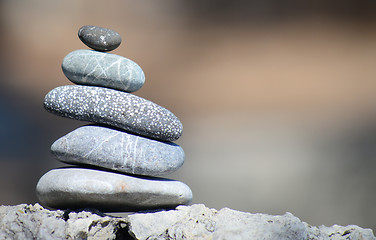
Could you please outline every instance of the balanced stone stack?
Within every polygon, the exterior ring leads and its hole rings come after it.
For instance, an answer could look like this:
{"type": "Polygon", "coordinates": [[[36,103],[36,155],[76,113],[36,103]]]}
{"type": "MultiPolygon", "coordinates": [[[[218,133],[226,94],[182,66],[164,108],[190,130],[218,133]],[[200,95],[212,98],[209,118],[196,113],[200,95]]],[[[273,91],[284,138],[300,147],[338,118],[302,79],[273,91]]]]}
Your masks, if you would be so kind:
{"type": "Polygon", "coordinates": [[[116,49],[121,43],[121,36],[113,30],[92,26],[84,26],[79,30],[78,35],[82,42],[94,50],[77,50],[70,53],[63,59],[62,68],[65,76],[76,85],[61,86],[54,89],[47,94],[44,100],[45,110],[60,116],[95,123],[78,128],[62,137],[52,144],[51,151],[58,160],[75,166],[51,170],[42,176],[36,187],[37,196],[41,203],[49,207],[62,209],[93,208],[108,212],[127,211],[161,208],[171,208],[184,204],[189,204],[192,199],[192,192],[188,186],[178,181],[156,177],[174,172],[182,166],[185,158],[184,151],[179,145],[172,143],[181,136],[183,128],[178,118],[168,110],[154,103],[129,93],[139,90],[143,86],[145,79],[142,69],[131,60],[106,52],[116,49]]]}

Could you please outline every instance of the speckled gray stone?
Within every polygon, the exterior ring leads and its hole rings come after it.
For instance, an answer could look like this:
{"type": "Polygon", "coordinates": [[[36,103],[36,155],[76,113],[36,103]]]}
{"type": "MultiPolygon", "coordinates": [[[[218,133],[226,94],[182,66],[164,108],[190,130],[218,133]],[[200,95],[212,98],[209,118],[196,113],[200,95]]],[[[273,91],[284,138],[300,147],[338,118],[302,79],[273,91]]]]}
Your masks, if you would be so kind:
{"type": "Polygon", "coordinates": [[[131,94],[115,90],[105,88],[90,86],[85,86],[69,85],[55,88],[46,95],[44,101],[44,106],[47,111],[58,115],[64,117],[110,125],[139,135],[157,139],[164,141],[173,141],[178,139],[182,135],[183,127],[179,119],[172,113],[166,109],[152,102],[131,94]]]}
{"type": "Polygon", "coordinates": [[[189,187],[183,183],[178,181],[168,179],[147,177],[137,177],[116,173],[90,169],[78,168],[63,168],[51,170],[42,176],[37,185],[36,190],[37,196],[42,205],[60,209],[95,208],[101,211],[109,212],[128,211],[134,211],[144,209],[167,208],[172,208],[182,204],[189,204],[192,199],[192,193],[189,187]]]}
{"type": "Polygon", "coordinates": [[[95,50],[102,51],[110,51],[116,49],[121,43],[121,38],[120,34],[113,30],[96,26],[92,26],[88,25],[80,28],[78,32],[78,36],[83,43],[89,47],[95,50]]]}
{"type": "Polygon", "coordinates": [[[158,176],[168,174],[174,172],[183,165],[185,156],[183,150],[179,145],[169,142],[163,142],[131,134],[121,131],[106,127],[93,125],[89,125],[77,129],[62,137],[53,143],[51,147],[51,151],[57,158],[63,162],[74,164],[88,164],[127,173],[151,176],[158,176]]]}
{"type": "Polygon", "coordinates": [[[106,87],[128,92],[133,92],[139,90],[144,84],[145,80],[145,76],[141,68],[134,62],[128,59],[118,55],[88,50],[77,50],[68,54],[64,59],[62,63],[62,69],[65,75],[71,82],[82,85],[89,85],[106,87]]]}

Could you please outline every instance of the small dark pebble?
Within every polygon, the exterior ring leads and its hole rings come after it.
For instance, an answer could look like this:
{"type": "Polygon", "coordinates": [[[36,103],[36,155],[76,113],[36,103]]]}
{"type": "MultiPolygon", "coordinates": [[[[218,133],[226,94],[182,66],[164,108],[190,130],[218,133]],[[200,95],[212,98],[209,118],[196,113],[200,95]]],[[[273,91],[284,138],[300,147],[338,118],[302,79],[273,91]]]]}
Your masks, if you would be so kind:
{"type": "Polygon", "coordinates": [[[87,25],[80,28],[78,32],[78,36],[83,43],[89,47],[95,50],[100,51],[110,51],[115,49],[119,46],[121,42],[121,38],[120,34],[113,30],[105,28],[94,26],[87,25]]]}

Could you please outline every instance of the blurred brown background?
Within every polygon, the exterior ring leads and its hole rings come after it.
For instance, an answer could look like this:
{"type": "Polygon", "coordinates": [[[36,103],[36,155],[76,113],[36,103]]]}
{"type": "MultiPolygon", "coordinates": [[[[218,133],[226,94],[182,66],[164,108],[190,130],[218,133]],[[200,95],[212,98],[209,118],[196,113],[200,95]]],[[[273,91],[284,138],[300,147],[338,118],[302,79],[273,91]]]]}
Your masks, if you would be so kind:
{"type": "Polygon", "coordinates": [[[44,95],[54,87],[70,84],[61,71],[61,62],[65,55],[74,50],[86,48],[77,37],[77,30],[84,25],[96,25],[116,30],[123,36],[123,43],[113,53],[132,59],[142,67],[147,78],[143,88],[135,94],[158,103],[174,112],[184,124],[184,135],[177,141],[186,151],[186,162],[182,169],[167,177],[182,180],[193,189],[195,203],[202,203],[214,208],[230,207],[237,210],[275,214],[292,213],[302,220],[314,225],[351,224],[376,229],[376,175],[376,3],[370,0],[350,1],[280,1],[276,0],[256,1],[189,1],[153,0],[137,1],[49,0],[0,0],[0,204],[33,203],[37,201],[34,191],[38,179],[48,170],[63,165],[52,158],[49,152],[50,146],[55,140],[85,123],[53,116],[45,111],[42,104],[44,95]]]}

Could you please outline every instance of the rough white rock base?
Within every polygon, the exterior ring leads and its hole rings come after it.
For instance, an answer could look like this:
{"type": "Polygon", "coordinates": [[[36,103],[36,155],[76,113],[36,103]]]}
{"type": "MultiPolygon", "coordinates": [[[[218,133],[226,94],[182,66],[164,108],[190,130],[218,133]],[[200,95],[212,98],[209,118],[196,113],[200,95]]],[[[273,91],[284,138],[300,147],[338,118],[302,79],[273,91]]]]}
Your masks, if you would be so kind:
{"type": "Polygon", "coordinates": [[[179,206],[176,210],[153,212],[136,213],[124,218],[109,216],[94,210],[72,211],[52,211],[45,209],[38,204],[32,205],[21,204],[16,206],[0,206],[0,239],[146,239],[150,240],[175,239],[262,239],[267,240],[282,239],[305,239],[309,240],[328,239],[332,240],[343,239],[355,239],[376,240],[371,229],[363,229],[354,225],[344,227],[335,225],[331,227],[322,226],[318,227],[311,226],[289,213],[281,216],[275,216],[264,214],[254,214],[236,211],[226,208],[220,210],[210,209],[201,204],[189,206],[179,206]]]}
{"type": "Polygon", "coordinates": [[[78,212],[64,211],[59,210],[53,211],[44,208],[38,204],[32,205],[21,204],[14,206],[0,206],[0,239],[86,239],[116,239],[116,235],[122,227],[122,225],[126,226],[126,221],[122,218],[116,218],[102,214],[104,213],[96,212],[82,211],[78,212]]]}

